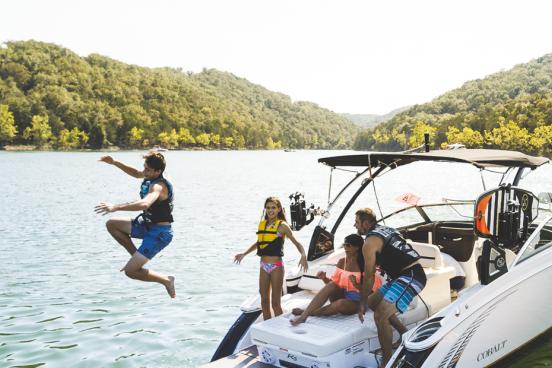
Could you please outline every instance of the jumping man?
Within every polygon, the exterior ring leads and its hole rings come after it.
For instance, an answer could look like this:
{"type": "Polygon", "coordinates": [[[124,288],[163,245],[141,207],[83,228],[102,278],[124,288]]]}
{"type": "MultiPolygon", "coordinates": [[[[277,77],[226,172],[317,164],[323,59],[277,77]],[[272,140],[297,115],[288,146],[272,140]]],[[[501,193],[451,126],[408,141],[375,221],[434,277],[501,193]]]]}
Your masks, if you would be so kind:
{"type": "Polygon", "coordinates": [[[106,223],[107,230],[117,242],[123,246],[132,257],[122,270],[130,278],[150,282],[156,282],[164,285],[171,298],[175,298],[175,277],[167,276],[142,267],[171,242],[173,235],[171,224],[173,220],[172,213],[173,189],[171,183],[162,176],[166,165],[163,155],[157,152],[150,152],[144,156],[145,161],[143,172],[114,159],[110,156],[103,156],[100,161],[113,165],[132,177],[143,179],[140,192],[140,199],[132,202],[114,205],[109,203],[102,202],[95,207],[95,212],[103,215],[117,211],[142,211],[144,212],[134,219],[128,218],[110,218],[106,223]],[[144,239],[138,251],[130,238],[144,239]]]}

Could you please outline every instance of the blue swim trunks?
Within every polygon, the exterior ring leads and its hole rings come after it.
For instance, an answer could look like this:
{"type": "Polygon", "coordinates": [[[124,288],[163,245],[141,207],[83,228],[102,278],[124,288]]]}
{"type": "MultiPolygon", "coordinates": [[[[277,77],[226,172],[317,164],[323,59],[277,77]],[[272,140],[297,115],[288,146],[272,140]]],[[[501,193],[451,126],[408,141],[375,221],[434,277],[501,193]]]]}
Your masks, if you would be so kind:
{"type": "Polygon", "coordinates": [[[395,305],[400,314],[405,312],[415,296],[421,292],[425,286],[426,282],[425,274],[422,267],[418,264],[417,264],[404,271],[396,278],[388,282],[378,289],[378,292],[383,295],[384,299],[385,300],[395,305]]]}
{"type": "Polygon", "coordinates": [[[142,218],[132,220],[131,234],[129,235],[133,238],[143,239],[142,243],[138,250],[138,252],[150,260],[170,243],[173,237],[173,233],[171,225],[162,225],[152,224],[146,225],[142,218]]]}

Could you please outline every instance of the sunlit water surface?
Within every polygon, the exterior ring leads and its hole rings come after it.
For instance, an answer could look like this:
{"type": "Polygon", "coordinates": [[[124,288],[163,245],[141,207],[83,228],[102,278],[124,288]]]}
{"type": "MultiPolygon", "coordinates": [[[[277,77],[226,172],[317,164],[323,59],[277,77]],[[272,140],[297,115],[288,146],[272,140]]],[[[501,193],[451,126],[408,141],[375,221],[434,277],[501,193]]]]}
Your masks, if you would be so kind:
{"type": "MultiPolygon", "coordinates": [[[[220,340],[238,315],[240,302],[257,291],[258,261],[254,255],[247,256],[241,266],[232,264],[232,257],[255,241],[255,233],[265,196],[278,195],[288,207],[287,195],[298,190],[304,192],[308,201],[324,206],[328,199],[329,168],[317,163],[317,158],[352,152],[324,151],[257,151],[189,152],[166,152],[168,163],[167,173],[175,184],[174,241],[149,264],[150,268],[176,277],[177,299],[171,300],[162,286],[130,280],[118,271],[128,259],[126,252],[108,235],[104,225],[107,218],[94,214],[93,207],[101,201],[126,202],[137,198],[140,183],[114,167],[97,161],[102,153],[0,152],[0,171],[4,176],[1,204],[4,213],[0,234],[0,262],[3,266],[0,281],[0,367],[194,367],[209,361],[220,340]]],[[[442,198],[445,187],[450,198],[467,198],[482,190],[478,171],[471,167],[455,164],[448,174],[441,164],[424,164],[397,170],[397,175],[382,178],[380,201],[384,214],[401,206],[394,198],[405,192],[413,192],[426,200],[442,198]]],[[[525,356],[533,366],[550,364],[550,338],[545,338],[525,356]]],[[[552,188],[550,181],[552,170],[550,165],[526,179],[537,189],[552,188]]],[[[114,153],[116,158],[138,167],[142,166],[141,151],[114,153]]],[[[285,260],[289,267],[297,263],[297,252],[288,241],[285,260]]],[[[351,177],[351,173],[334,173],[332,192],[351,177]]],[[[308,247],[312,225],[295,235],[308,247]]],[[[373,199],[357,206],[376,206],[373,199]]],[[[131,213],[117,213],[112,216],[131,216],[131,213]]]]}

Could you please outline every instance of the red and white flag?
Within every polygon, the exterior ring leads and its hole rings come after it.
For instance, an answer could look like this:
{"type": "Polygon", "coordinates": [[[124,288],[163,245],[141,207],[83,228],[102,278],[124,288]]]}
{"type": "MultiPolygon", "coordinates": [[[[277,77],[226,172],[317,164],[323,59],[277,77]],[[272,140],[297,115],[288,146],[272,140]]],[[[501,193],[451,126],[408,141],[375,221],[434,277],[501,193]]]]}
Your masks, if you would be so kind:
{"type": "Polygon", "coordinates": [[[417,205],[418,203],[421,198],[416,195],[412,193],[406,193],[401,195],[395,199],[396,201],[411,205],[417,205]]]}

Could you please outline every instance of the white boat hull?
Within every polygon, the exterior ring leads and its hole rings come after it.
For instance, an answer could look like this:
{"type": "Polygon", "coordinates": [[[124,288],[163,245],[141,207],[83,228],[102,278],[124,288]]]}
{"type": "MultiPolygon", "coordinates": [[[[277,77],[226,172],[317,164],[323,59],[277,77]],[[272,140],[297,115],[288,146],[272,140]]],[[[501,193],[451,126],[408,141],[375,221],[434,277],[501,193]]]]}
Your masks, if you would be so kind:
{"type": "MultiPolygon", "coordinates": [[[[425,350],[433,349],[421,367],[444,367],[472,368],[485,367],[495,363],[516,351],[536,337],[547,331],[552,325],[552,315],[549,310],[552,303],[552,251],[548,250],[535,257],[526,260],[487,286],[475,285],[453,304],[438,313],[434,317],[443,317],[440,330],[426,340],[426,344],[412,342],[410,336],[400,350],[395,353],[394,360],[404,353],[405,348],[420,355],[425,350]]],[[[401,367],[401,365],[389,365],[393,367],[401,367]]]]}

